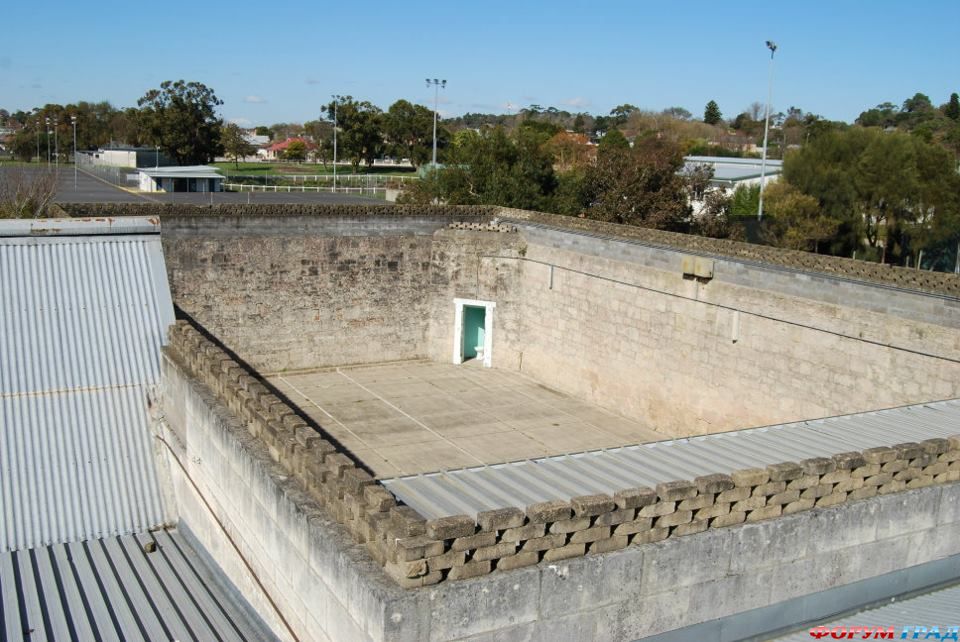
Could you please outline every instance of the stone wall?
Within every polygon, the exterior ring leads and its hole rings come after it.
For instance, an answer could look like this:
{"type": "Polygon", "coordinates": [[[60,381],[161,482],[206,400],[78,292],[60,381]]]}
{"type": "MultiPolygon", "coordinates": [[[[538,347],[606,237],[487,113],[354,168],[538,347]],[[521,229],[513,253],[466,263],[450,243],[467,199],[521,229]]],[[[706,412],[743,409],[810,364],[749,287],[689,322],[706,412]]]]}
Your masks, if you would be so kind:
{"type": "Polygon", "coordinates": [[[494,347],[494,366],[517,369],[550,386],[639,420],[671,437],[843,414],[960,396],[960,301],[952,298],[733,260],[703,259],[674,250],[521,223],[517,225],[527,244],[523,256],[486,256],[479,279],[490,281],[498,272],[519,270],[519,290],[511,293],[520,304],[519,324],[494,347]],[[709,267],[709,279],[683,272],[695,259],[709,267]]]}
{"type": "Polygon", "coordinates": [[[750,263],[758,263],[876,283],[960,298],[960,277],[954,274],[919,270],[800,251],[790,250],[723,239],[718,239],[595,221],[583,218],[564,216],[507,208],[498,208],[497,215],[507,220],[552,226],[591,235],[613,237],[698,255],[724,257],[750,263]]]}
{"type": "Polygon", "coordinates": [[[643,488],[481,513],[476,520],[460,515],[426,521],[409,507],[397,506],[392,496],[225,352],[182,321],[174,328],[164,359],[162,438],[167,442],[180,516],[266,620],[281,634],[289,627],[300,639],[449,640],[477,636],[545,639],[559,634],[587,639],[628,640],[757,608],[960,553],[960,436],[865,450],[643,488]]]}
{"type": "Polygon", "coordinates": [[[274,371],[419,358],[425,356],[433,294],[432,234],[449,223],[451,217],[380,214],[357,217],[334,210],[323,216],[299,216],[289,211],[283,217],[174,215],[163,217],[163,241],[174,304],[261,371],[274,371]]]}
{"type": "Polygon", "coordinates": [[[356,205],[288,204],[230,204],[208,205],[168,204],[92,204],[68,203],[61,206],[70,216],[85,217],[148,216],[173,217],[217,217],[221,218],[383,216],[402,218],[410,216],[473,217],[499,218],[557,227],[592,235],[614,237],[695,254],[725,257],[751,263],[759,263],[877,283],[960,298],[960,277],[952,274],[921,271],[843,258],[745,243],[594,221],[588,219],[491,206],[356,205]]]}
{"type": "Polygon", "coordinates": [[[492,255],[519,258],[526,247],[526,240],[511,226],[482,227],[486,229],[470,229],[457,223],[440,230],[433,235],[431,282],[433,297],[430,313],[430,331],[426,348],[429,357],[434,360],[448,363],[452,360],[454,341],[455,298],[471,299],[496,302],[494,329],[495,352],[499,364],[515,363],[519,329],[523,306],[516,296],[520,291],[521,263],[508,261],[491,266],[488,257],[492,255]]]}

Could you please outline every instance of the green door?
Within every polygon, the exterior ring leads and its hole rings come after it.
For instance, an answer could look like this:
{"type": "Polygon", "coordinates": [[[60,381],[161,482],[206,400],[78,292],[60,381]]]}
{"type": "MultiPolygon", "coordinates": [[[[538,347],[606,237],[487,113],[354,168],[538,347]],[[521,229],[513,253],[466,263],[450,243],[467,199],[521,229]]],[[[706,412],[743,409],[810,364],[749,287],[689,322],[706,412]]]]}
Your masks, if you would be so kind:
{"type": "Polygon", "coordinates": [[[486,309],[483,307],[475,307],[465,306],[463,316],[463,358],[466,360],[477,357],[477,347],[482,348],[484,344],[485,332],[485,319],[486,309]]]}

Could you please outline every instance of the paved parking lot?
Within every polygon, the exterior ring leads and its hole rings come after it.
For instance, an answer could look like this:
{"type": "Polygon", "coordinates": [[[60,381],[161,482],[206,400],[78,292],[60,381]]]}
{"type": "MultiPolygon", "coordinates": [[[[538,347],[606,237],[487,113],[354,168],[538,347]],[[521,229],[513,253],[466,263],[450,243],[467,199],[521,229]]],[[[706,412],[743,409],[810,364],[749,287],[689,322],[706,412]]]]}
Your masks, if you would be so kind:
{"type": "MultiPolygon", "coordinates": [[[[211,194],[205,193],[139,194],[124,190],[89,173],[79,170],[74,183],[74,172],[72,166],[60,169],[56,202],[64,203],[178,203],[211,204],[211,194]]],[[[222,192],[212,194],[212,203],[232,203],[297,204],[310,203],[333,204],[385,204],[384,200],[370,197],[343,194],[282,192],[274,193],[244,193],[222,192]]],[[[14,168],[0,168],[0,171],[37,171],[31,167],[16,167],[14,168]]]]}
{"type": "Polygon", "coordinates": [[[371,468],[379,478],[509,461],[661,440],[667,438],[638,423],[545,387],[517,373],[481,367],[472,362],[460,366],[430,362],[409,362],[273,376],[268,380],[334,438],[371,468]]]}

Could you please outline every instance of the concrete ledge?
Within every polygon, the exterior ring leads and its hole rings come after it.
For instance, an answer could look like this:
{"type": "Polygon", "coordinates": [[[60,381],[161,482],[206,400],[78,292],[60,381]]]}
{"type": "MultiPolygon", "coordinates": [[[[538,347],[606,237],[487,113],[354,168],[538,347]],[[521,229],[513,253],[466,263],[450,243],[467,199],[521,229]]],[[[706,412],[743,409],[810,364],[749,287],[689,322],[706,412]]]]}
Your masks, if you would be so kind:
{"type": "Polygon", "coordinates": [[[888,602],[892,598],[933,588],[960,579],[960,554],[949,557],[796,598],[783,602],[645,638],[651,642],[682,642],[695,639],[705,642],[732,642],[748,639],[769,639],[774,635],[799,631],[827,618],[833,618],[845,612],[858,611],[863,608],[888,602]]]}

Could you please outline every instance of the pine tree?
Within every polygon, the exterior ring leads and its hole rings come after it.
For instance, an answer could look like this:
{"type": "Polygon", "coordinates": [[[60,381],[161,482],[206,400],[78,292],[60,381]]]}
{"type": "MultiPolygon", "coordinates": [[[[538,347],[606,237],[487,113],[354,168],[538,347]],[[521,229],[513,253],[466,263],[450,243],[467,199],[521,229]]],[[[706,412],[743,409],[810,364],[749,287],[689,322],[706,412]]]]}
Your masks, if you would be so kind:
{"type": "Polygon", "coordinates": [[[706,105],[704,113],[704,122],[711,125],[716,125],[720,123],[722,119],[722,114],[717,104],[714,100],[710,100],[706,105]]]}
{"type": "Polygon", "coordinates": [[[946,116],[955,121],[960,120],[960,96],[955,92],[951,94],[944,113],[946,116]]]}

